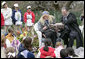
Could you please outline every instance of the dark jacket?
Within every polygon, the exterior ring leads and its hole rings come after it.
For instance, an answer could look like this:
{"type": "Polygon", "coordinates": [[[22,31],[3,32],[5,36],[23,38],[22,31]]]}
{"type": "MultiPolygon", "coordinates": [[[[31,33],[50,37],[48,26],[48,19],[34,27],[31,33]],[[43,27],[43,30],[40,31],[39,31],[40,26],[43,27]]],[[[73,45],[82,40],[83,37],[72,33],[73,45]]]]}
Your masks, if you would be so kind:
{"type": "MultiPolygon", "coordinates": [[[[12,10],[12,20],[14,24],[16,24],[14,23],[18,20],[15,19],[15,14],[17,11],[16,10],[12,10]]],[[[19,11],[21,14],[21,20],[23,23],[23,17],[20,9],[19,11]]]]}
{"type": "Polygon", "coordinates": [[[24,55],[26,56],[27,55],[26,59],[27,58],[35,58],[34,54],[26,49],[26,47],[25,49],[23,44],[20,44],[19,48],[18,52],[19,51],[18,55],[16,56],[19,58],[25,58],[24,55]],[[23,56],[21,53],[22,51],[24,54],[23,56]]]}
{"type": "Polygon", "coordinates": [[[68,17],[67,15],[67,20],[63,19],[63,17],[62,15],[61,21],[64,25],[65,23],[65,25],[69,32],[70,30],[70,32],[73,31],[78,32],[78,34],[82,40],[82,35],[80,29],[79,28],[79,24],[78,26],[77,20],[75,15],[71,13],[69,13],[68,17]]]}

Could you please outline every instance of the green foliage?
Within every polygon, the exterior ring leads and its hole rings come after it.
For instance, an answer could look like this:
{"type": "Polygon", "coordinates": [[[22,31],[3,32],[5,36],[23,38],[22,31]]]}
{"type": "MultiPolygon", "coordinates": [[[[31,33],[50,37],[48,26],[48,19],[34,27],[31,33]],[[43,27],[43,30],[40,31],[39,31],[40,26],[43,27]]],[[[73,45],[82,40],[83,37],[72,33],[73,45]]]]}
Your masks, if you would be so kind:
{"type": "MultiPolygon", "coordinates": [[[[50,10],[49,13],[54,16],[55,16],[57,22],[60,22],[60,19],[62,15],[61,12],[60,12],[56,10],[54,11],[55,10],[50,10]]],[[[41,11],[36,10],[32,11],[35,13],[35,23],[39,20],[42,14],[41,15],[41,11]]],[[[71,12],[74,13],[76,15],[77,21],[80,26],[81,23],[80,18],[81,12],[71,12]]],[[[27,11],[25,9],[21,10],[24,11],[22,13],[24,17],[24,13],[27,11]]]]}

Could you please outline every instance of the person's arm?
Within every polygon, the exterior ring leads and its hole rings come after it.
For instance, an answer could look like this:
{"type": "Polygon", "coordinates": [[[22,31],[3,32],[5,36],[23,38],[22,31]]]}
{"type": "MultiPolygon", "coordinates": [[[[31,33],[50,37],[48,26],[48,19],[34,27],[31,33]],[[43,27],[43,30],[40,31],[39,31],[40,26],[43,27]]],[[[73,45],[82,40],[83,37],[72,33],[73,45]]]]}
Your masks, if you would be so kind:
{"type": "Polygon", "coordinates": [[[63,22],[63,15],[60,19],[60,22],[63,22]]]}
{"type": "Polygon", "coordinates": [[[43,26],[39,21],[38,23],[38,27],[39,31],[43,32],[41,31],[43,31],[43,26]]]}
{"type": "Polygon", "coordinates": [[[32,11],[32,23],[36,22],[35,21],[35,15],[32,11]]]}
{"type": "Polygon", "coordinates": [[[24,21],[26,24],[27,21],[26,12],[24,15],[24,21]]]}
{"type": "Polygon", "coordinates": [[[1,14],[1,26],[5,25],[4,24],[4,17],[2,13],[1,14]]]}
{"type": "Polygon", "coordinates": [[[13,11],[12,14],[12,20],[16,22],[15,15],[15,11],[13,11]]]}

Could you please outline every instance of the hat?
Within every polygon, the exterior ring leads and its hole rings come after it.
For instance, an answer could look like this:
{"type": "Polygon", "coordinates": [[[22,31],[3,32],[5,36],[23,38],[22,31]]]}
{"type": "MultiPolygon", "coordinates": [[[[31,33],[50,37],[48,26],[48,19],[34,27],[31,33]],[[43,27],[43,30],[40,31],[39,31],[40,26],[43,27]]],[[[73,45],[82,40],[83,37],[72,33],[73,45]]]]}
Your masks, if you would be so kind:
{"type": "Polygon", "coordinates": [[[46,14],[50,14],[49,13],[48,11],[44,11],[43,13],[42,11],[42,15],[46,14]]]}
{"type": "Polygon", "coordinates": [[[27,9],[31,8],[31,6],[27,6],[27,9]]]}
{"type": "Polygon", "coordinates": [[[19,6],[16,2],[14,5],[15,7],[19,7],[19,6]]]}
{"type": "Polygon", "coordinates": [[[7,3],[4,1],[2,2],[2,6],[7,3]]]}

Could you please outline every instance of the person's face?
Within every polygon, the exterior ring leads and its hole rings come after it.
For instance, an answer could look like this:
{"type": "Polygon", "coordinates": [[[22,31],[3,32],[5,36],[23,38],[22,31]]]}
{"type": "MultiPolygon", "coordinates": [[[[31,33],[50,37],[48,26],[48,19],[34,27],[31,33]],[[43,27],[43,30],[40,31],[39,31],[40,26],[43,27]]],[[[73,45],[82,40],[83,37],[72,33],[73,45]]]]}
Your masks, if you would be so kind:
{"type": "Polygon", "coordinates": [[[29,8],[28,11],[29,13],[31,10],[31,8],[29,8]]]}
{"type": "Polygon", "coordinates": [[[48,16],[44,16],[43,18],[44,20],[48,20],[48,16]]]}
{"type": "Polygon", "coordinates": [[[65,16],[67,15],[67,11],[66,10],[62,10],[62,15],[65,16]]]}
{"type": "Polygon", "coordinates": [[[7,4],[4,4],[4,8],[7,8],[8,7],[7,4]]]}
{"type": "Polygon", "coordinates": [[[15,7],[15,10],[18,10],[18,7],[15,7]]]}

